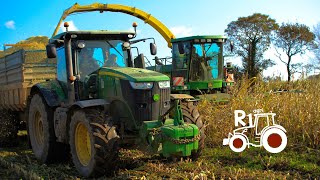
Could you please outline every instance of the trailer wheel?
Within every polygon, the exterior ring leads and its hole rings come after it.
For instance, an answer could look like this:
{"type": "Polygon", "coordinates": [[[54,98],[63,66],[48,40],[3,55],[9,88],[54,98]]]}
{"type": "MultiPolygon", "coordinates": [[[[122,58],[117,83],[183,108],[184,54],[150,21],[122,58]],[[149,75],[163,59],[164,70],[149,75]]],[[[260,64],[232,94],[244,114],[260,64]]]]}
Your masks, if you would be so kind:
{"type": "Polygon", "coordinates": [[[278,153],[285,149],[285,148],[287,144],[287,137],[284,131],[281,130],[277,128],[272,128],[268,130],[262,135],[262,141],[261,141],[263,146],[268,152],[273,153],[278,153]]]}
{"type": "Polygon", "coordinates": [[[247,141],[244,135],[241,135],[237,134],[235,135],[230,138],[229,145],[230,149],[234,151],[235,152],[240,152],[244,151],[246,147],[248,142],[247,141]]]}
{"type": "Polygon", "coordinates": [[[192,153],[192,157],[193,159],[197,159],[201,154],[201,153],[205,146],[205,137],[206,139],[205,130],[205,125],[203,122],[202,117],[199,113],[197,106],[194,105],[194,102],[181,102],[181,106],[183,118],[185,122],[195,124],[199,128],[200,136],[199,144],[198,149],[197,151],[192,153]]]}
{"type": "Polygon", "coordinates": [[[29,105],[28,120],[28,133],[30,141],[35,157],[39,160],[44,163],[50,163],[55,159],[54,155],[55,151],[54,152],[55,138],[53,120],[53,110],[48,106],[43,98],[39,94],[35,94],[32,98],[29,105]]]}
{"type": "Polygon", "coordinates": [[[11,147],[17,145],[18,141],[17,142],[18,125],[19,123],[18,118],[14,112],[6,110],[0,110],[0,147],[11,147]]]}
{"type": "Polygon", "coordinates": [[[71,121],[69,135],[70,139],[69,140],[72,158],[75,166],[80,174],[86,177],[95,177],[100,176],[106,173],[110,173],[114,171],[118,162],[118,158],[119,148],[118,142],[119,136],[117,135],[116,128],[107,120],[103,117],[98,110],[90,109],[86,110],[76,110],[72,116],[71,121]]]}

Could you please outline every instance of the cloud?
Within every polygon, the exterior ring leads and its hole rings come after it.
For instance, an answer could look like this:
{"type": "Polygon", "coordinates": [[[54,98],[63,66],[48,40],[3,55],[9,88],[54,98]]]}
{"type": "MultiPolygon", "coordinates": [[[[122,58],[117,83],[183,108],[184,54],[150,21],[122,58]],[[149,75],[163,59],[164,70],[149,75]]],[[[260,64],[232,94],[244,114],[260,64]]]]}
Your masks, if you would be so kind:
{"type": "Polygon", "coordinates": [[[175,36],[178,37],[190,36],[192,35],[192,31],[193,31],[191,27],[181,26],[177,26],[175,27],[171,27],[170,29],[175,36]]]}
{"type": "Polygon", "coordinates": [[[9,20],[11,21],[7,21],[4,25],[7,27],[5,28],[11,29],[15,29],[15,22],[13,20],[9,20]]]}
{"type": "MultiPolygon", "coordinates": [[[[67,21],[68,25],[69,23],[68,31],[77,31],[78,29],[75,25],[73,21],[67,21]]],[[[66,31],[66,27],[65,29],[64,24],[63,22],[60,26],[60,28],[64,33],[66,31]]]]}

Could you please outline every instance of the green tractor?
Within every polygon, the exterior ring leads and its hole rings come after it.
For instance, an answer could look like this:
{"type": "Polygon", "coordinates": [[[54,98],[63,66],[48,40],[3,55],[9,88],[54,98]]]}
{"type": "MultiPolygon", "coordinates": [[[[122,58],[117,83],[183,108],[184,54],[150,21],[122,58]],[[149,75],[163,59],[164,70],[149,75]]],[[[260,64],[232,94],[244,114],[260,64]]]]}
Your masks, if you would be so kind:
{"type": "Polygon", "coordinates": [[[226,40],[226,36],[193,36],[181,38],[171,39],[172,47],[172,62],[166,62],[169,60],[165,58],[160,59],[156,57],[154,66],[147,67],[147,69],[154,70],[169,75],[171,78],[171,86],[172,84],[171,92],[179,94],[189,94],[201,98],[205,97],[219,101],[226,101],[230,96],[226,93],[227,86],[233,85],[233,75],[232,77],[232,81],[229,81],[231,76],[230,72],[232,72],[232,68],[228,63],[228,66],[224,68],[223,46],[226,40]]]}
{"type": "MultiPolygon", "coordinates": [[[[186,95],[170,95],[170,80],[168,76],[152,71],[140,68],[144,66],[144,59],[139,56],[132,60],[131,48],[131,39],[135,37],[135,32],[91,31],[67,31],[51,38],[47,47],[48,58],[57,58],[57,79],[39,83],[31,88],[28,104],[28,132],[32,148],[36,157],[43,162],[51,162],[59,155],[61,144],[70,146],[73,161],[80,174],[87,177],[92,176],[98,176],[115,169],[118,159],[119,148],[139,148],[144,151],[161,154],[165,157],[198,157],[204,144],[204,126],[197,109],[193,105],[194,101],[193,97],[186,95]],[[175,115],[173,119],[168,118],[169,111],[174,111],[175,115]],[[181,101],[190,102],[190,106],[181,106],[181,101]],[[112,65],[107,61],[114,61],[112,65]]],[[[156,44],[150,43],[151,54],[156,54],[156,44]]]]}

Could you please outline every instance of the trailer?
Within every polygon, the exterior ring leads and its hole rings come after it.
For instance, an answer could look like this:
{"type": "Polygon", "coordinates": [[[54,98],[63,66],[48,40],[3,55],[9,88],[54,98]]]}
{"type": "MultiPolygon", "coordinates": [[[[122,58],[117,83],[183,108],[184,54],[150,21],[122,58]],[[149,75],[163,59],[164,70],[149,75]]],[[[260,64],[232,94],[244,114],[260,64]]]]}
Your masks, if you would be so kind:
{"type": "Polygon", "coordinates": [[[3,146],[10,144],[16,137],[20,124],[26,123],[25,112],[27,104],[27,100],[32,86],[40,82],[48,81],[56,78],[56,60],[47,58],[45,50],[37,50],[29,51],[21,49],[0,59],[0,145],[3,146]]]}

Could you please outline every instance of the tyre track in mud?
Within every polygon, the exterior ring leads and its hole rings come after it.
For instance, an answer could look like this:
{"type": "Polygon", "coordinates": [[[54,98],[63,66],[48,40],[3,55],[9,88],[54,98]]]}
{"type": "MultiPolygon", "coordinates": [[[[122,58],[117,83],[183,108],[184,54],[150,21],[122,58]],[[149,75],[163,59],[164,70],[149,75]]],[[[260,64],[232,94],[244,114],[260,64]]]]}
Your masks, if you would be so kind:
{"type": "Polygon", "coordinates": [[[10,147],[0,148],[0,175],[1,179],[57,179],[55,178],[62,179],[76,179],[77,174],[76,170],[67,158],[64,162],[46,165],[38,162],[32,152],[32,150],[29,146],[27,142],[26,137],[19,137],[19,144],[14,147],[10,147]]]}
{"type": "MultiPolygon", "coordinates": [[[[19,142],[18,146],[5,148],[0,147],[0,179],[66,179],[87,179],[79,175],[70,158],[66,159],[62,162],[50,164],[43,164],[37,160],[33,154],[32,150],[29,146],[25,137],[23,138],[19,137],[19,142]]],[[[128,170],[136,168],[144,164],[149,158],[144,156],[143,154],[135,151],[122,150],[120,163],[119,168],[119,172],[115,174],[111,174],[108,176],[104,176],[97,179],[131,179],[136,176],[131,176],[128,172],[128,170]]]]}

